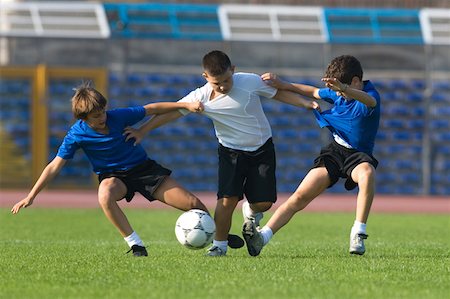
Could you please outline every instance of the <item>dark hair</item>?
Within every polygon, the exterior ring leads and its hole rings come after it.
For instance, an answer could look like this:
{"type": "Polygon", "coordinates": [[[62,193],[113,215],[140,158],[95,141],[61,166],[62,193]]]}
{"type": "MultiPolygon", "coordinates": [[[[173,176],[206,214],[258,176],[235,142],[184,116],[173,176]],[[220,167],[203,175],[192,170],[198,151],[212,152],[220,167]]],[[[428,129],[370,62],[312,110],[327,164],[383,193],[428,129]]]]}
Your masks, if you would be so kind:
{"type": "Polygon", "coordinates": [[[96,111],[100,111],[106,108],[107,101],[103,95],[94,88],[90,86],[91,82],[87,81],[88,82],[83,82],[80,86],[75,89],[75,93],[71,99],[72,105],[72,110],[73,114],[76,119],[85,119],[90,112],[96,111]]]}
{"type": "Polygon", "coordinates": [[[351,84],[352,79],[356,76],[362,81],[363,73],[362,67],[359,61],[354,57],[350,55],[343,55],[335,58],[330,62],[327,68],[325,76],[329,78],[336,78],[343,83],[347,84],[351,84]]]}
{"type": "Polygon", "coordinates": [[[214,50],[206,54],[203,58],[202,64],[205,71],[207,71],[210,75],[215,76],[221,75],[231,68],[231,62],[228,56],[223,52],[218,50],[214,50]]]}

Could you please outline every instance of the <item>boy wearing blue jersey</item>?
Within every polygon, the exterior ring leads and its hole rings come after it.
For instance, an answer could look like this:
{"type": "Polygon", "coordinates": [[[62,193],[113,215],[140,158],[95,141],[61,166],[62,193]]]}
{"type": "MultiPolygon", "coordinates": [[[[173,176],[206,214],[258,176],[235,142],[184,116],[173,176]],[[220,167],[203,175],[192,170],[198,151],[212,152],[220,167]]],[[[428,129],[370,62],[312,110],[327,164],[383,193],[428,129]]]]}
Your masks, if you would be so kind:
{"type": "Polygon", "coordinates": [[[290,221],[294,214],[303,209],[314,199],[328,188],[332,186],[341,178],[345,178],[345,189],[351,190],[358,186],[359,190],[357,197],[356,218],[350,233],[349,253],[361,255],[365,253],[364,241],[368,236],[366,232],[366,225],[374,195],[375,172],[378,162],[372,155],[375,139],[379,124],[380,114],[380,96],[370,81],[363,81],[363,71],[360,63],[354,56],[344,55],[333,59],[328,66],[325,76],[322,80],[327,88],[320,89],[313,86],[285,82],[278,79],[274,74],[266,73],[262,77],[268,84],[277,88],[288,90],[315,99],[322,99],[334,105],[332,109],[323,112],[313,111],[321,128],[326,127],[332,132],[333,141],[321,150],[319,156],[315,159],[313,168],[307,174],[295,192],[277,210],[265,226],[260,231],[252,222],[245,222],[243,232],[250,255],[257,256],[274,234],[290,221]]]}
{"type": "Polygon", "coordinates": [[[192,112],[200,112],[204,109],[201,103],[169,102],[153,103],[144,106],[110,110],[106,111],[107,100],[96,90],[85,83],[76,90],[72,100],[72,112],[77,120],[68,131],[56,156],[45,168],[27,197],[15,204],[11,210],[13,214],[19,213],[20,209],[32,205],[35,198],[60,171],[68,160],[72,159],[77,149],[83,149],[99,179],[98,200],[100,205],[109,221],[117,228],[129,246],[134,256],[148,256],[147,251],[142,241],[138,235],[132,228],[127,218],[117,203],[124,198],[129,203],[137,191],[150,201],[157,200],[181,210],[199,209],[207,211],[206,207],[199,199],[179,185],[175,180],[170,177],[171,170],[165,168],[149,158],[141,145],[135,146],[132,141],[127,141],[123,133],[124,128],[135,124],[148,115],[163,113],[178,109],[186,109],[192,112]]]}
{"type": "MultiPolygon", "coordinates": [[[[197,88],[178,102],[201,102],[204,106],[202,113],[213,121],[218,144],[218,184],[217,201],[215,210],[216,236],[206,255],[215,257],[226,255],[230,239],[229,233],[231,226],[233,213],[237,205],[245,196],[247,200],[242,205],[244,219],[250,221],[258,226],[264,212],[271,208],[277,198],[275,169],[276,165],[276,160],[271,128],[262,108],[261,97],[272,98],[293,105],[310,109],[318,109],[318,104],[313,101],[306,100],[291,92],[274,88],[265,84],[259,75],[251,73],[236,72],[227,54],[221,51],[215,50],[204,55],[202,62],[204,71],[202,75],[207,82],[204,86],[197,88]]],[[[169,122],[179,118],[189,112],[183,111],[176,111],[156,116],[137,130],[131,129],[125,130],[130,138],[134,138],[138,144],[147,132],[169,122]]]]}

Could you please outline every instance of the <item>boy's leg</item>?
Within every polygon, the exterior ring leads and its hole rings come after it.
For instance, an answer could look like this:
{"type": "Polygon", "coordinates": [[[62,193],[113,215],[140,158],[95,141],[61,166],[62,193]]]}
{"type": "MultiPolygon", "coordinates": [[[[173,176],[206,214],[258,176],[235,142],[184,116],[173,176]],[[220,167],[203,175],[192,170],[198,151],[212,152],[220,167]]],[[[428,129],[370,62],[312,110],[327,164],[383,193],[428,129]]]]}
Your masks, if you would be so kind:
{"type": "Polygon", "coordinates": [[[139,257],[148,255],[145,247],[142,241],[135,231],[134,232],[127,218],[117,203],[126,196],[127,188],[121,180],[113,177],[102,180],[99,186],[98,193],[98,201],[104,213],[111,223],[114,224],[124,238],[124,239],[131,248],[128,252],[133,251],[133,255],[139,257]]]}
{"type": "Polygon", "coordinates": [[[256,227],[259,227],[261,219],[263,218],[263,213],[271,208],[273,204],[273,202],[265,202],[249,203],[248,201],[244,201],[242,205],[242,213],[243,211],[244,222],[248,220],[252,221],[254,222],[256,227]]]}
{"type": "Polygon", "coordinates": [[[98,200],[101,207],[104,213],[111,223],[116,226],[119,231],[123,237],[130,236],[133,232],[133,230],[125,215],[117,203],[117,202],[124,198],[126,194],[127,189],[124,183],[119,179],[113,177],[107,178],[101,181],[98,191],[98,200]]]}
{"type": "Polygon", "coordinates": [[[266,225],[275,233],[290,221],[294,214],[303,209],[315,198],[328,188],[330,181],[328,174],[328,172],[325,167],[319,167],[317,168],[311,169],[300,184],[296,191],[289,197],[287,201],[280,206],[275,212],[266,225]]]}
{"type": "Polygon", "coordinates": [[[217,202],[214,217],[216,224],[216,231],[215,240],[219,241],[223,241],[227,240],[229,231],[231,227],[232,221],[232,216],[237,204],[239,200],[238,197],[228,197],[222,198],[217,200],[217,202]]]}
{"type": "Polygon", "coordinates": [[[237,197],[225,197],[217,200],[214,216],[214,218],[216,225],[216,233],[213,242],[213,246],[208,249],[207,256],[222,256],[226,255],[228,245],[229,235],[229,231],[231,227],[232,221],[232,215],[237,204],[240,198],[237,197]]]}
{"type": "Polygon", "coordinates": [[[358,184],[359,190],[357,198],[356,220],[363,223],[367,223],[367,221],[374,196],[375,188],[375,169],[370,163],[364,162],[355,167],[351,174],[352,180],[358,184]]]}
{"type": "Polygon", "coordinates": [[[330,179],[328,175],[328,172],[324,166],[310,170],[297,189],[289,198],[289,199],[278,208],[265,226],[259,232],[253,222],[248,222],[244,223],[243,233],[247,244],[248,253],[252,256],[258,256],[264,245],[268,243],[273,234],[275,233],[290,221],[294,214],[303,209],[315,198],[325,190],[330,184],[330,179]]]}
{"type": "Polygon", "coordinates": [[[154,198],[175,208],[185,211],[192,209],[199,209],[208,212],[206,206],[194,195],[188,191],[179,184],[174,179],[169,176],[167,176],[161,184],[156,190],[153,194],[154,198]]]}
{"type": "Polygon", "coordinates": [[[365,246],[364,241],[368,236],[366,232],[366,225],[370,211],[374,196],[375,184],[375,168],[370,163],[364,162],[354,168],[351,174],[352,180],[358,184],[359,190],[357,198],[356,218],[350,234],[350,243],[349,252],[352,254],[356,254],[361,255],[365,253],[365,246]]]}

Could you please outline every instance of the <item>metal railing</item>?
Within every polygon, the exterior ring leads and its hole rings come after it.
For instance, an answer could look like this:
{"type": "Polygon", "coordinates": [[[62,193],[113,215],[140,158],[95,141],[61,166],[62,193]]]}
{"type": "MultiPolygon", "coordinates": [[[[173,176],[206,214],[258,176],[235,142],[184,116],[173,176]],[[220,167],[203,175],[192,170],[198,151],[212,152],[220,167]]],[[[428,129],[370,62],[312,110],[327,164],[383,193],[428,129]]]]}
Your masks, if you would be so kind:
{"type": "Polygon", "coordinates": [[[226,40],[251,41],[268,41],[291,42],[323,43],[328,41],[327,31],[323,16],[323,9],[319,7],[283,6],[259,5],[221,5],[218,12],[223,38],[226,40]]]}
{"type": "Polygon", "coordinates": [[[25,3],[0,3],[0,36],[33,37],[83,38],[108,38],[110,34],[109,26],[102,5],[97,3],[73,2],[27,2],[25,3]]]}

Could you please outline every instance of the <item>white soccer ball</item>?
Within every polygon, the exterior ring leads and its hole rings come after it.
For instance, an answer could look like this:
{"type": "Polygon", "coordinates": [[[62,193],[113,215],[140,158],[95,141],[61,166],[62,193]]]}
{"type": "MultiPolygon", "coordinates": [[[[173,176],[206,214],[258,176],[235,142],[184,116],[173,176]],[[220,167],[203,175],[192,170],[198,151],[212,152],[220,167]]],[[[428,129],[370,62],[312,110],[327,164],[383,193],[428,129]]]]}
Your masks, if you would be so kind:
{"type": "Polygon", "coordinates": [[[184,246],[190,249],[200,249],[205,247],[209,245],[212,241],[214,237],[216,228],[215,223],[211,216],[203,210],[196,209],[192,209],[183,213],[176,221],[175,232],[176,237],[179,242],[184,246]]]}

